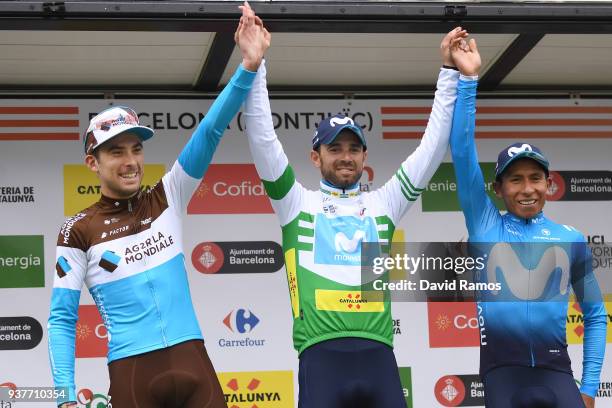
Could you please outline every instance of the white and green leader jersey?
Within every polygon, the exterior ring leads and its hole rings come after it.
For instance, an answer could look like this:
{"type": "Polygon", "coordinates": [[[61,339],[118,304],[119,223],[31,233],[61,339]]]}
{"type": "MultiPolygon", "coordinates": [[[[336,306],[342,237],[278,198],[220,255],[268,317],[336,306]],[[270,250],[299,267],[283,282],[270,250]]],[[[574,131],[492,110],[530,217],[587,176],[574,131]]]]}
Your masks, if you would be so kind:
{"type": "Polygon", "coordinates": [[[335,189],[322,181],[319,191],[309,191],[298,182],[274,130],[266,83],[266,68],[262,62],[246,102],[245,113],[247,133],[254,162],[282,227],[283,244],[294,323],[293,330],[294,347],[300,352],[318,342],[341,337],[359,337],[376,340],[392,346],[393,339],[390,303],[387,295],[376,299],[364,297],[360,290],[361,278],[361,243],[377,243],[383,247],[389,245],[398,222],[419,196],[444,157],[448,146],[459,72],[449,69],[441,69],[431,115],[423,138],[417,149],[405,160],[392,178],[381,188],[372,192],[360,192],[358,186],[353,189],[335,189]]]}

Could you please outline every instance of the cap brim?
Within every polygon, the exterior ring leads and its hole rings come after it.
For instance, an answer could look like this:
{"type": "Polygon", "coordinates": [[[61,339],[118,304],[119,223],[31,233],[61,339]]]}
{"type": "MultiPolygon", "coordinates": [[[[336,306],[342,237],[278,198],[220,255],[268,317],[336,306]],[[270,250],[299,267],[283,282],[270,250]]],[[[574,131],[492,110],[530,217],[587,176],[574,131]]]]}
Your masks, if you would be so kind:
{"type": "Polygon", "coordinates": [[[151,129],[147,127],[143,126],[136,126],[124,131],[119,133],[118,134],[130,131],[138,135],[141,139],[143,141],[150,139],[154,135],[154,131],[151,129]]]}
{"type": "Polygon", "coordinates": [[[104,144],[111,140],[117,136],[127,132],[130,132],[135,134],[143,141],[150,139],[154,135],[154,131],[148,127],[136,125],[118,125],[120,126],[115,126],[112,132],[106,132],[101,135],[97,135],[94,130],[94,137],[100,141],[93,149],[93,150],[97,149],[104,144]]]}
{"type": "Polygon", "coordinates": [[[540,154],[536,152],[530,151],[523,151],[518,153],[506,162],[504,166],[497,170],[496,177],[498,177],[514,162],[519,159],[526,158],[532,159],[544,167],[547,172],[549,168],[549,161],[540,154]]]}
{"type": "Polygon", "coordinates": [[[364,147],[367,147],[365,140],[365,138],[361,130],[355,126],[350,124],[347,124],[340,126],[337,130],[335,134],[330,141],[325,144],[329,144],[333,143],[342,130],[347,129],[353,132],[359,139],[361,143],[364,147]]]}

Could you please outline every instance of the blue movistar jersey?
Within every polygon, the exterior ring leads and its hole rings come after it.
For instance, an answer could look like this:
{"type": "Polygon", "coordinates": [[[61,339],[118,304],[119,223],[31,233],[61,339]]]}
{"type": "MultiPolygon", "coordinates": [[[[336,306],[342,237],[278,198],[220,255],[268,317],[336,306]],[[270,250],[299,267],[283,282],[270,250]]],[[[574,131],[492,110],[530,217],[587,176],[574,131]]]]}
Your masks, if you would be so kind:
{"type": "MultiPolygon", "coordinates": [[[[55,387],[67,387],[69,394],[57,402],[76,401],[74,375],[76,326],[80,295],[83,284],[87,286],[103,319],[108,335],[108,362],[164,348],[189,340],[202,338],[190,295],[184,260],[181,218],[193,193],[200,183],[223,133],[245,100],[256,74],[240,67],[215,101],[168,173],[153,187],[129,199],[118,200],[103,196],[99,201],[66,221],[60,231],[57,243],[57,259],[48,328],[49,355],[55,387]]],[[[90,335],[93,328],[79,327],[78,336],[90,335]]]]}
{"type": "Polygon", "coordinates": [[[581,392],[592,397],[596,394],[605,350],[607,315],[592,268],[590,251],[582,234],[572,227],[555,223],[541,213],[530,219],[523,219],[509,213],[502,215],[487,195],[483,175],[479,166],[474,137],[477,81],[462,77],[459,83],[450,141],[457,182],[459,199],[464,215],[471,243],[483,243],[475,245],[489,257],[481,276],[488,282],[501,284],[500,293],[488,294],[486,300],[477,302],[481,336],[481,376],[497,366],[512,365],[542,367],[571,373],[571,363],[567,352],[566,331],[566,317],[571,285],[584,313],[584,350],[581,392]],[[504,301],[494,301],[495,295],[504,301]]]}

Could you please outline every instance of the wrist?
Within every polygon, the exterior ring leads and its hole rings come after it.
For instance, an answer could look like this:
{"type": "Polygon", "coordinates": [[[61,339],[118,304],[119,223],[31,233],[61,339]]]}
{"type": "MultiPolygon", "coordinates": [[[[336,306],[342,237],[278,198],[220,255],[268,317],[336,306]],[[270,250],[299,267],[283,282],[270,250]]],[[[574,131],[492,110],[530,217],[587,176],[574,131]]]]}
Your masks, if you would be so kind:
{"type": "Polygon", "coordinates": [[[244,58],[243,58],[242,62],[242,66],[247,70],[252,72],[256,72],[261,62],[261,60],[252,60],[244,58]]]}

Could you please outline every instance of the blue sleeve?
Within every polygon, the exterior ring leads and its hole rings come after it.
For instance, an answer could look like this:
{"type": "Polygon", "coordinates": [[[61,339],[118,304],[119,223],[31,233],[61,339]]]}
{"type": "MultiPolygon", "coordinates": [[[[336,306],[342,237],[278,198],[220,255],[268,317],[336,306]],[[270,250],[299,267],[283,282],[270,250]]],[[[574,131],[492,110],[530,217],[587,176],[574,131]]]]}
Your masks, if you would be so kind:
{"type": "Polygon", "coordinates": [[[600,376],[606,348],[607,315],[597,280],[593,272],[591,251],[583,237],[581,237],[582,242],[574,243],[574,261],[572,265],[572,285],[584,317],[583,364],[583,371],[580,392],[591,397],[595,397],[599,388],[600,376]]]}
{"type": "Polygon", "coordinates": [[[78,308],[80,296],[80,291],[62,288],[54,288],[52,292],[50,315],[48,322],[48,346],[50,362],[54,382],[56,389],[61,388],[65,393],[66,389],[69,394],[64,397],[57,400],[58,405],[70,401],[77,402],[74,379],[76,323],[78,319],[78,308]]]}
{"type": "Polygon", "coordinates": [[[459,202],[464,214],[468,231],[470,238],[486,231],[492,222],[496,221],[500,216],[499,212],[486,193],[484,178],[478,160],[475,141],[475,128],[477,81],[473,80],[466,80],[461,78],[459,82],[450,138],[450,145],[456,177],[459,202]]]}
{"type": "Polygon", "coordinates": [[[256,73],[246,70],[240,65],[230,81],[216,99],[204,118],[179,156],[178,162],[189,176],[198,179],[202,178],[210,162],[223,133],[232,119],[236,114],[245,100],[254,80],[256,73]]]}

